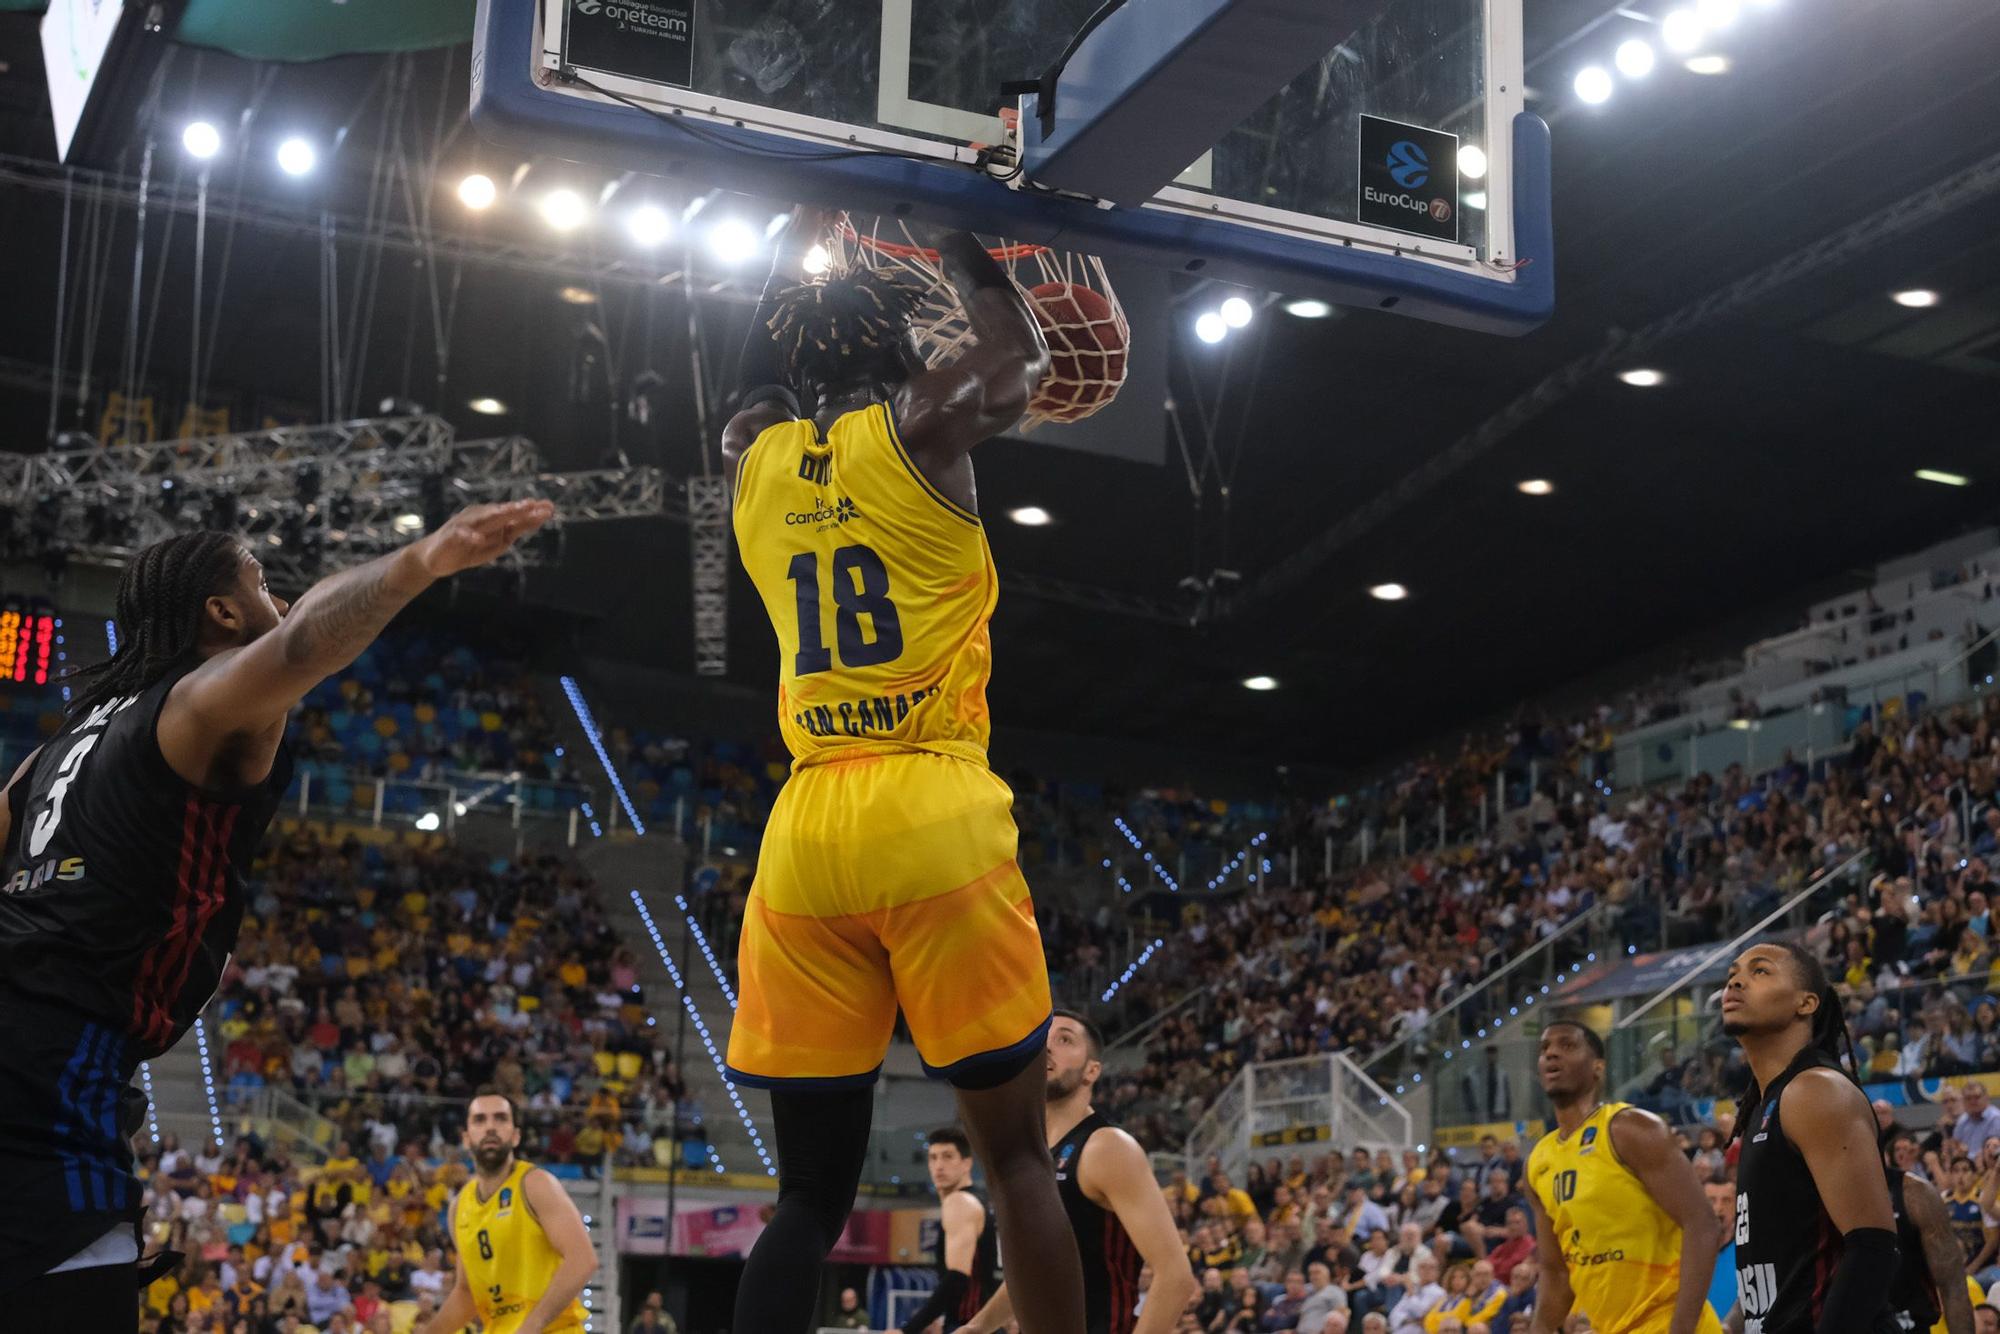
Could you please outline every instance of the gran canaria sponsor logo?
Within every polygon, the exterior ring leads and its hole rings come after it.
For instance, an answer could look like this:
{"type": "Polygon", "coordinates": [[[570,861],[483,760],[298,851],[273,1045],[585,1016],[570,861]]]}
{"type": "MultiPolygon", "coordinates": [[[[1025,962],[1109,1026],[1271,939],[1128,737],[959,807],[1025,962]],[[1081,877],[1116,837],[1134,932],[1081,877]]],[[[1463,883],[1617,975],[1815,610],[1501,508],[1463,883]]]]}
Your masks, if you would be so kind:
{"type": "Polygon", "coordinates": [[[819,533],[862,517],[853,499],[843,496],[830,504],[822,498],[815,497],[813,509],[803,511],[788,511],[783,519],[787,527],[809,526],[819,533]]]}

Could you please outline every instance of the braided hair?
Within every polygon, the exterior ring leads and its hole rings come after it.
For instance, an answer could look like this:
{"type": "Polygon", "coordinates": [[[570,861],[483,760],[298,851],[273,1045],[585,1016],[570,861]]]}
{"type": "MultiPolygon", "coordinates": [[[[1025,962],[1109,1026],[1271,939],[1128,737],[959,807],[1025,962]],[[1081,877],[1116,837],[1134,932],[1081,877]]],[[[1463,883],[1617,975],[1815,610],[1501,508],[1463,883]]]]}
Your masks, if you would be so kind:
{"type": "MultiPolygon", "coordinates": [[[[1803,989],[1813,992],[1819,1002],[1811,1017],[1811,1034],[1808,1046],[1831,1058],[1850,1077],[1860,1068],[1840,997],[1823,964],[1814,952],[1797,940],[1783,940],[1771,943],[1788,953],[1803,989]]],[[[1731,1139],[1744,1135],[1745,1126],[1753,1124],[1763,1094],[1753,1075],[1738,1112],[1731,1139]]]]}
{"type": "Polygon", "coordinates": [[[206,598],[231,589],[245,554],[239,538],[219,531],[200,530],[165,539],[146,548],[124,569],[117,592],[115,620],[120,633],[117,651],[106,661],[75,673],[68,715],[79,716],[106,700],[140,692],[154,683],[196,647],[206,598]]]}
{"type": "Polygon", "coordinates": [[[823,399],[831,392],[901,383],[910,376],[912,351],[907,337],[911,321],[923,300],[924,291],[897,271],[862,266],[825,282],[791,287],[779,295],[777,309],[768,324],[784,360],[788,382],[810,396],[823,399]]]}

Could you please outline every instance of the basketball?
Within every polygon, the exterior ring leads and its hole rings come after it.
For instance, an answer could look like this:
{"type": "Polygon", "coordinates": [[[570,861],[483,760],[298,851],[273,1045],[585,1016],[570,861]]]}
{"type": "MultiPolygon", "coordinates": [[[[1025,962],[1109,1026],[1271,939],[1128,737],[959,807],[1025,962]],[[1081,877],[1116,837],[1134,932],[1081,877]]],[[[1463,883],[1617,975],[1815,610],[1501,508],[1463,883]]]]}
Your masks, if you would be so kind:
{"type": "Polygon", "coordinates": [[[1110,300],[1090,287],[1068,282],[1047,282],[1029,289],[1027,296],[1051,350],[1051,368],[1031,403],[1030,416],[1070,423],[1089,417],[1113,401],[1126,379],[1129,332],[1110,300]]]}

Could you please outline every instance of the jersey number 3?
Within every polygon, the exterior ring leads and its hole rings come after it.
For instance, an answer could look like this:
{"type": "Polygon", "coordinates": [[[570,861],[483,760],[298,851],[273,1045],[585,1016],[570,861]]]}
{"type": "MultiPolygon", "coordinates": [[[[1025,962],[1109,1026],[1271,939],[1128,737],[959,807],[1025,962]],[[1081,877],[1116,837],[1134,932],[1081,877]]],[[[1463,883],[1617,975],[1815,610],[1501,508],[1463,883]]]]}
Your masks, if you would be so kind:
{"type": "Polygon", "coordinates": [[[101,733],[89,733],[79,738],[63,757],[46,797],[47,805],[34,819],[27,841],[28,857],[36,858],[42,855],[62,821],[64,802],[84,760],[99,740],[101,733]]]}
{"type": "MultiPolygon", "coordinates": [[[[837,548],[832,555],[832,581],[836,615],[836,641],[841,665],[851,669],[882,665],[901,656],[904,644],[899,615],[889,595],[889,574],[880,556],[864,544],[837,548]],[[872,622],[872,639],[864,636],[863,616],[872,622]]],[[[820,564],[817,553],[801,551],[790,562],[786,577],[795,584],[799,649],[795,657],[794,676],[805,676],[832,670],[834,653],[826,644],[822,617],[820,564]]]]}

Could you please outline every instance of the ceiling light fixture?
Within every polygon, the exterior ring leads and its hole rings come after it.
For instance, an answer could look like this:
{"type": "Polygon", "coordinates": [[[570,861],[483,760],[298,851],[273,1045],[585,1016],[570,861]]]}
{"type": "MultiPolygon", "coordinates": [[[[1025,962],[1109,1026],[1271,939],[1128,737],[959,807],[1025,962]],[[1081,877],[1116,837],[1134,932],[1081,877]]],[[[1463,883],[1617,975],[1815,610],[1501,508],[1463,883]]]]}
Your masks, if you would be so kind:
{"type": "Polygon", "coordinates": [[[733,265],[746,262],[757,254],[760,247],[759,235],[750,227],[738,219],[726,219],[719,222],[709,231],[710,250],[724,263],[733,265]]]}
{"type": "Polygon", "coordinates": [[[1017,524],[1030,527],[1048,526],[1054,521],[1052,516],[1045,508],[1030,505],[1016,508],[1008,511],[1008,517],[1017,524]]]}
{"type": "Polygon", "coordinates": [[[573,285],[561,288],[558,294],[561,300],[568,304],[581,306],[596,305],[599,299],[596,293],[587,288],[573,285]]]}
{"type": "Polygon", "coordinates": [[[220,151],[221,141],[219,132],[211,122],[197,120],[187,125],[183,134],[184,150],[197,159],[206,160],[214,157],[220,151]]]}
{"type": "Polygon", "coordinates": [[[830,253],[824,245],[815,244],[808,251],[803,260],[803,268],[806,275],[821,276],[829,272],[832,261],[830,253]]]}
{"type": "Polygon", "coordinates": [[[1223,302],[1219,311],[1225,323],[1232,329],[1241,329],[1247,327],[1254,317],[1254,309],[1248,300],[1239,296],[1232,296],[1223,302]]]}
{"type": "Polygon", "coordinates": [[[472,411],[484,415],[503,415],[507,410],[505,404],[496,398],[490,397],[479,397],[469,401],[468,406],[472,411]]]}
{"type": "Polygon", "coordinates": [[[1618,379],[1629,386],[1644,388],[1657,387],[1663,384],[1666,378],[1663,372],[1650,368],[1633,368],[1619,373],[1618,379]]]}
{"type": "Polygon", "coordinates": [[[1620,44],[1614,53],[1614,64],[1620,73],[1631,79],[1641,79],[1649,75],[1655,67],[1657,58],[1652,44],[1641,38],[1632,38],[1620,44]]]}
{"type": "Polygon", "coordinates": [[[310,173],[316,165],[317,155],[311,143],[300,136],[287,137],[279,146],[276,155],[277,163],[286,174],[297,177],[310,173]]]}
{"type": "Polygon", "coordinates": [[[559,188],[551,191],[541,199],[540,208],[543,219],[550,227],[559,232],[570,232],[583,225],[589,215],[589,206],[576,191],[566,188],[559,188]]]}
{"type": "Polygon", "coordinates": [[[1891,298],[1896,304],[1913,309],[1924,309],[1936,306],[1940,300],[1939,293],[1930,289],[1908,289],[1893,293],[1891,298]]]}
{"type": "Polygon", "coordinates": [[[1724,29],[1734,24],[1739,14],[1739,0],[1697,0],[1696,7],[1697,16],[1707,29],[1713,30],[1724,29]]]}
{"type": "Polygon", "coordinates": [[[1299,318],[1310,319],[1321,319],[1331,315],[1333,308],[1329,303],[1315,299],[1298,299],[1286,303],[1284,307],[1287,313],[1299,318]]]}
{"type": "Polygon", "coordinates": [[[497,197],[497,187],[491,178],[481,173],[472,173],[463,178],[459,184],[457,194],[462,206],[475,211],[483,211],[494,203],[497,197]]]}
{"type": "Polygon", "coordinates": [[[1917,479],[1938,484],[1954,487],[1964,487],[1970,485],[1970,479],[1963,475],[1945,471],[1930,469],[1918,469],[1914,474],[1917,479]]]}
{"type": "Polygon", "coordinates": [[[657,205],[645,204],[633,209],[627,220],[628,230],[633,240],[641,246],[650,248],[662,244],[670,237],[672,230],[672,220],[669,214],[657,205]]]}
{"type": "Polygon", "coordinates": [[[1715,76],[1728,73],[1732,66],[1729,57],[1719,54],[1706,54],[1689,58],[1683,65],[1689,72],[1704,76],[1715,76]]]}
{"type": "Polygon", "coordinates": [[[1279,684],[1275,678],[1267,675],[1258,675],[1247,678],[1242,681],[1243,688],[1259,692],[1268,692],[1277,689],[1279,684]]]}
{"type": "Polygon", "coordinates": [[[1526,495],[1537,497],[1544,497],[1552,494],[1555,489],[1552,482],[1546,479],[1527,479],[1517,483],[1517,490],[1526,495]]]}
{"type": "Polygon", "coordinates": [[[1470,179],[1476,180],[1484,178],[1489,166],[1488,157],[1484,150],[1477,145],[1467,144],[1460,147],[1457,159],[1458,167],[1461,174],[1470,179]]]}
{"type": "Polygon", "coordinates": [[[1589,65],[1578,71],[1575,77],[1573,86],[1577,97],[1586,104],[1597,105],[1608,101],[1616,87],[1609,72],[1597,65],[1589,65]]]}
{"type": "Polygon", "coordinates": [[[1373,586],[1368,590],[1371,596],[1378,600],[1389,602],[1405,601],[1409,594],[1407,588],[1399,583],[1389,582],[1373,586]]]}
{"type": "Polygon", "coordinates": [[[1687,55],[1697,50],[1701,44],[1704,34],[1703,24],[1696,10],[1681,8],[1669,12],[1661,21],[1661,40],[1668,50],[1678,54],[1687,55]]]}
{"type": "Polygon", "coordinates": [[[1199,316],[1195,323],[1195,332],[1198,338],[1205,343],[1214,344],[1221,342],[1227,336],[1229,327],[1223,315],[1215,311],[1209,311],[1199,316]]]}

